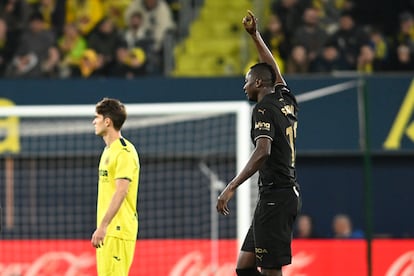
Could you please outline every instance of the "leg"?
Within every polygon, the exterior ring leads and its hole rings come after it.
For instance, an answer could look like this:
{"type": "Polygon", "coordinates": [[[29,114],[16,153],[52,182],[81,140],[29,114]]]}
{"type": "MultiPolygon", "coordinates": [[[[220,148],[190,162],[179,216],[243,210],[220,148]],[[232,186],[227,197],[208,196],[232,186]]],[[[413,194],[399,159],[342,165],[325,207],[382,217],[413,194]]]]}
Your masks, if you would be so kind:
{"type": "Polygon", "coordinates": [[[254,230],[255,249],[257,266],[262,268],[261,275],[276,276],[282,276],[282,266],[287,265],[291,263],[291,244],[292,228],[295,217],[297,213],[297,207],[298,199],[293,190],[287,189],[285,190],[279,190],[275,192],[261,195],[258,207],[256,210],[254,224],[253,228],[254,230]],[[280,203],[275,205],[275,202],[280,203]]]}
{"type": "Polygon", "coordinates": [[[237,263],[236,274],[239,276],[258,276],[263,275],[257,270],[256,263],[256,258],[254,252],[240,251],[237,263]]]}
{"type": "Polygon", "coordinates": [[[256,258],[254,252],[249,252],[241,250],[239,254],[237,264],[237,268],[239,269],[249,268],[253,267],[256,268],[256,258]]]}
{"type": "Polygon", "coordinates": [[[262,271],[262,275],[271,276],[282,276],[282,270],[280,269],[263,269],[262,271]]]}
{"type": "Polygon", "coordinates": [[[236,272],[238,276],[257,276],[261,275],[257,269],[256,262],[256,257],[254,251],[255,251],[253,233],[252,228],[250,228],[247,234],[239,254],[236,268],[236,272]]]}

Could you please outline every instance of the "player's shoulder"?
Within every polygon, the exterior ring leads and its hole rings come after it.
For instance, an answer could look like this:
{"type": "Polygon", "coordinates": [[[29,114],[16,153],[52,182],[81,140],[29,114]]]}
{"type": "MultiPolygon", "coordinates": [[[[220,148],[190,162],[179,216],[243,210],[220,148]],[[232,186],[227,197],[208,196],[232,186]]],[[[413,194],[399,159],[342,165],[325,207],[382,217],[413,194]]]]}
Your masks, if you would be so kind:
{"type": "Polygon", "coordinates": [[[290,91],[289,87],[286,84],[278,83],[275,86],[275,91],[278,92],[283,93],[281,92],[287,93],[291,92],[290,91]]]}
{"type": "Polygon", "coordinates": [[[272,109],[274,110],[278,109],[284,104],[284,100],[282,96],[278,93],[269,93],[271,94],[267,94],[257,105],[258,108],[262,108],[267,107],[268,109],[272,109]]]}
{"type": "Polygon", "coordinates": [[[295,96],[291,91],[287,85],[283,84],[277,84],[275,87],[275,93],[281,96],[286,104],[291,105],[294,107],[296,112],[298,111],[298,104],[295,96]]]}
{"type": "Polygon", "coordinates": [[[132,152],[136,151],[134,145],[128,140],[122,137],[117,141],[117,150],[120,151],[132,152]]]}

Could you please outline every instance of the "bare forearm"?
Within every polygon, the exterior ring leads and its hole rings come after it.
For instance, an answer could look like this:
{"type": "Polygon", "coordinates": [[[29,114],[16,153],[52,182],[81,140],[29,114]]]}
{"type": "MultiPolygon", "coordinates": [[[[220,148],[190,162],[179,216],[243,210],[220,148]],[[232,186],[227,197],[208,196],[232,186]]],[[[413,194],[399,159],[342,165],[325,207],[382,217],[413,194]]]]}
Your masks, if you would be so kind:
{"type": "Polygon", "coordinates": [[[242,170],[229,184],[229,188],[234,190],[243,183],[254,174],[256,173],[268,157],[268,156],[269,155],[262,151],[256,149],[252,154],[249,160],[245,166],[242,170]]]}
{"type": "Polygon", "coordinates": [[[268,48],[263,40],[258,30],[255,33],[251,34],[251,36],[253,40],[259,56],[259,60],[268,64],[272,66],[276,74],[276,83],[278,83],[286,85],[286,83],[284,79],[281,74],[280,69],[271,52],[268,48]]]}
{"type": "Polygon", "coordinates": [[[123,191],[116,191],[113,196],[109,206],[104,217],[103,218],[101,222],[100,227],[107,227],[115,216],[119,210],[125,198],[127,193],[123,191]]]}

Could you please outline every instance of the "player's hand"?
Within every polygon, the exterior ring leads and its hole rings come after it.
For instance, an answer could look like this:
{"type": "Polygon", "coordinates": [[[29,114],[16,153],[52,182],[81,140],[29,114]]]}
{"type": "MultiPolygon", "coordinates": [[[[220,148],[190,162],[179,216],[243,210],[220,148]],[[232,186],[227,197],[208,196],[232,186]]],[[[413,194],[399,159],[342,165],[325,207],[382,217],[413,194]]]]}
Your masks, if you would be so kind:
{"type": "Polygon", "coordinates": [[[255,34],[257,29],[257,19],[254,15],[252,11],[248,10],[248,15],[245,16],[242,21],[244,27],[247,32],[252,35],[253,34],[255,34]]]}
{"type": "Polygon", "coordinates": [[[98,227],[93,234],[91,239],[91,243],[93,247],[98,248],[99,248],[104,245],[104,239],[106,235],[106,229],[104,229],[100,227],[98,227]]]}
{"type": "Polygon", "coordinates": [[[218,198],[216,208],[218,212],[224,215],[229,215],[230,211],[228,207],[228,203],[229,201],[233,196],[235,191],[234,190],[229,188],[229,184],[222,192],[218,198]]]}

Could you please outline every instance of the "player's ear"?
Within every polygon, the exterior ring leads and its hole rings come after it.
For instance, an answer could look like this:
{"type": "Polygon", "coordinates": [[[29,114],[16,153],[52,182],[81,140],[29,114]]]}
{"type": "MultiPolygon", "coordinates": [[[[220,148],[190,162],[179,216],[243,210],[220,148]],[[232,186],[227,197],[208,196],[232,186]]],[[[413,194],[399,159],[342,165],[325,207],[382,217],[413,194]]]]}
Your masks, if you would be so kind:
{"type": "Polygon", "coordinates": [[[111,119],[109,117],[105,117],[104,120],[105,125],[106,127],[110,126],[111,122],[111,119]]]}
{"type": "Polygon", "coordinates": [[[261,86],[262,84],[262,80],[258,78],[255,80],[255,87],[257,87],[257,88],[261,86]]]}

